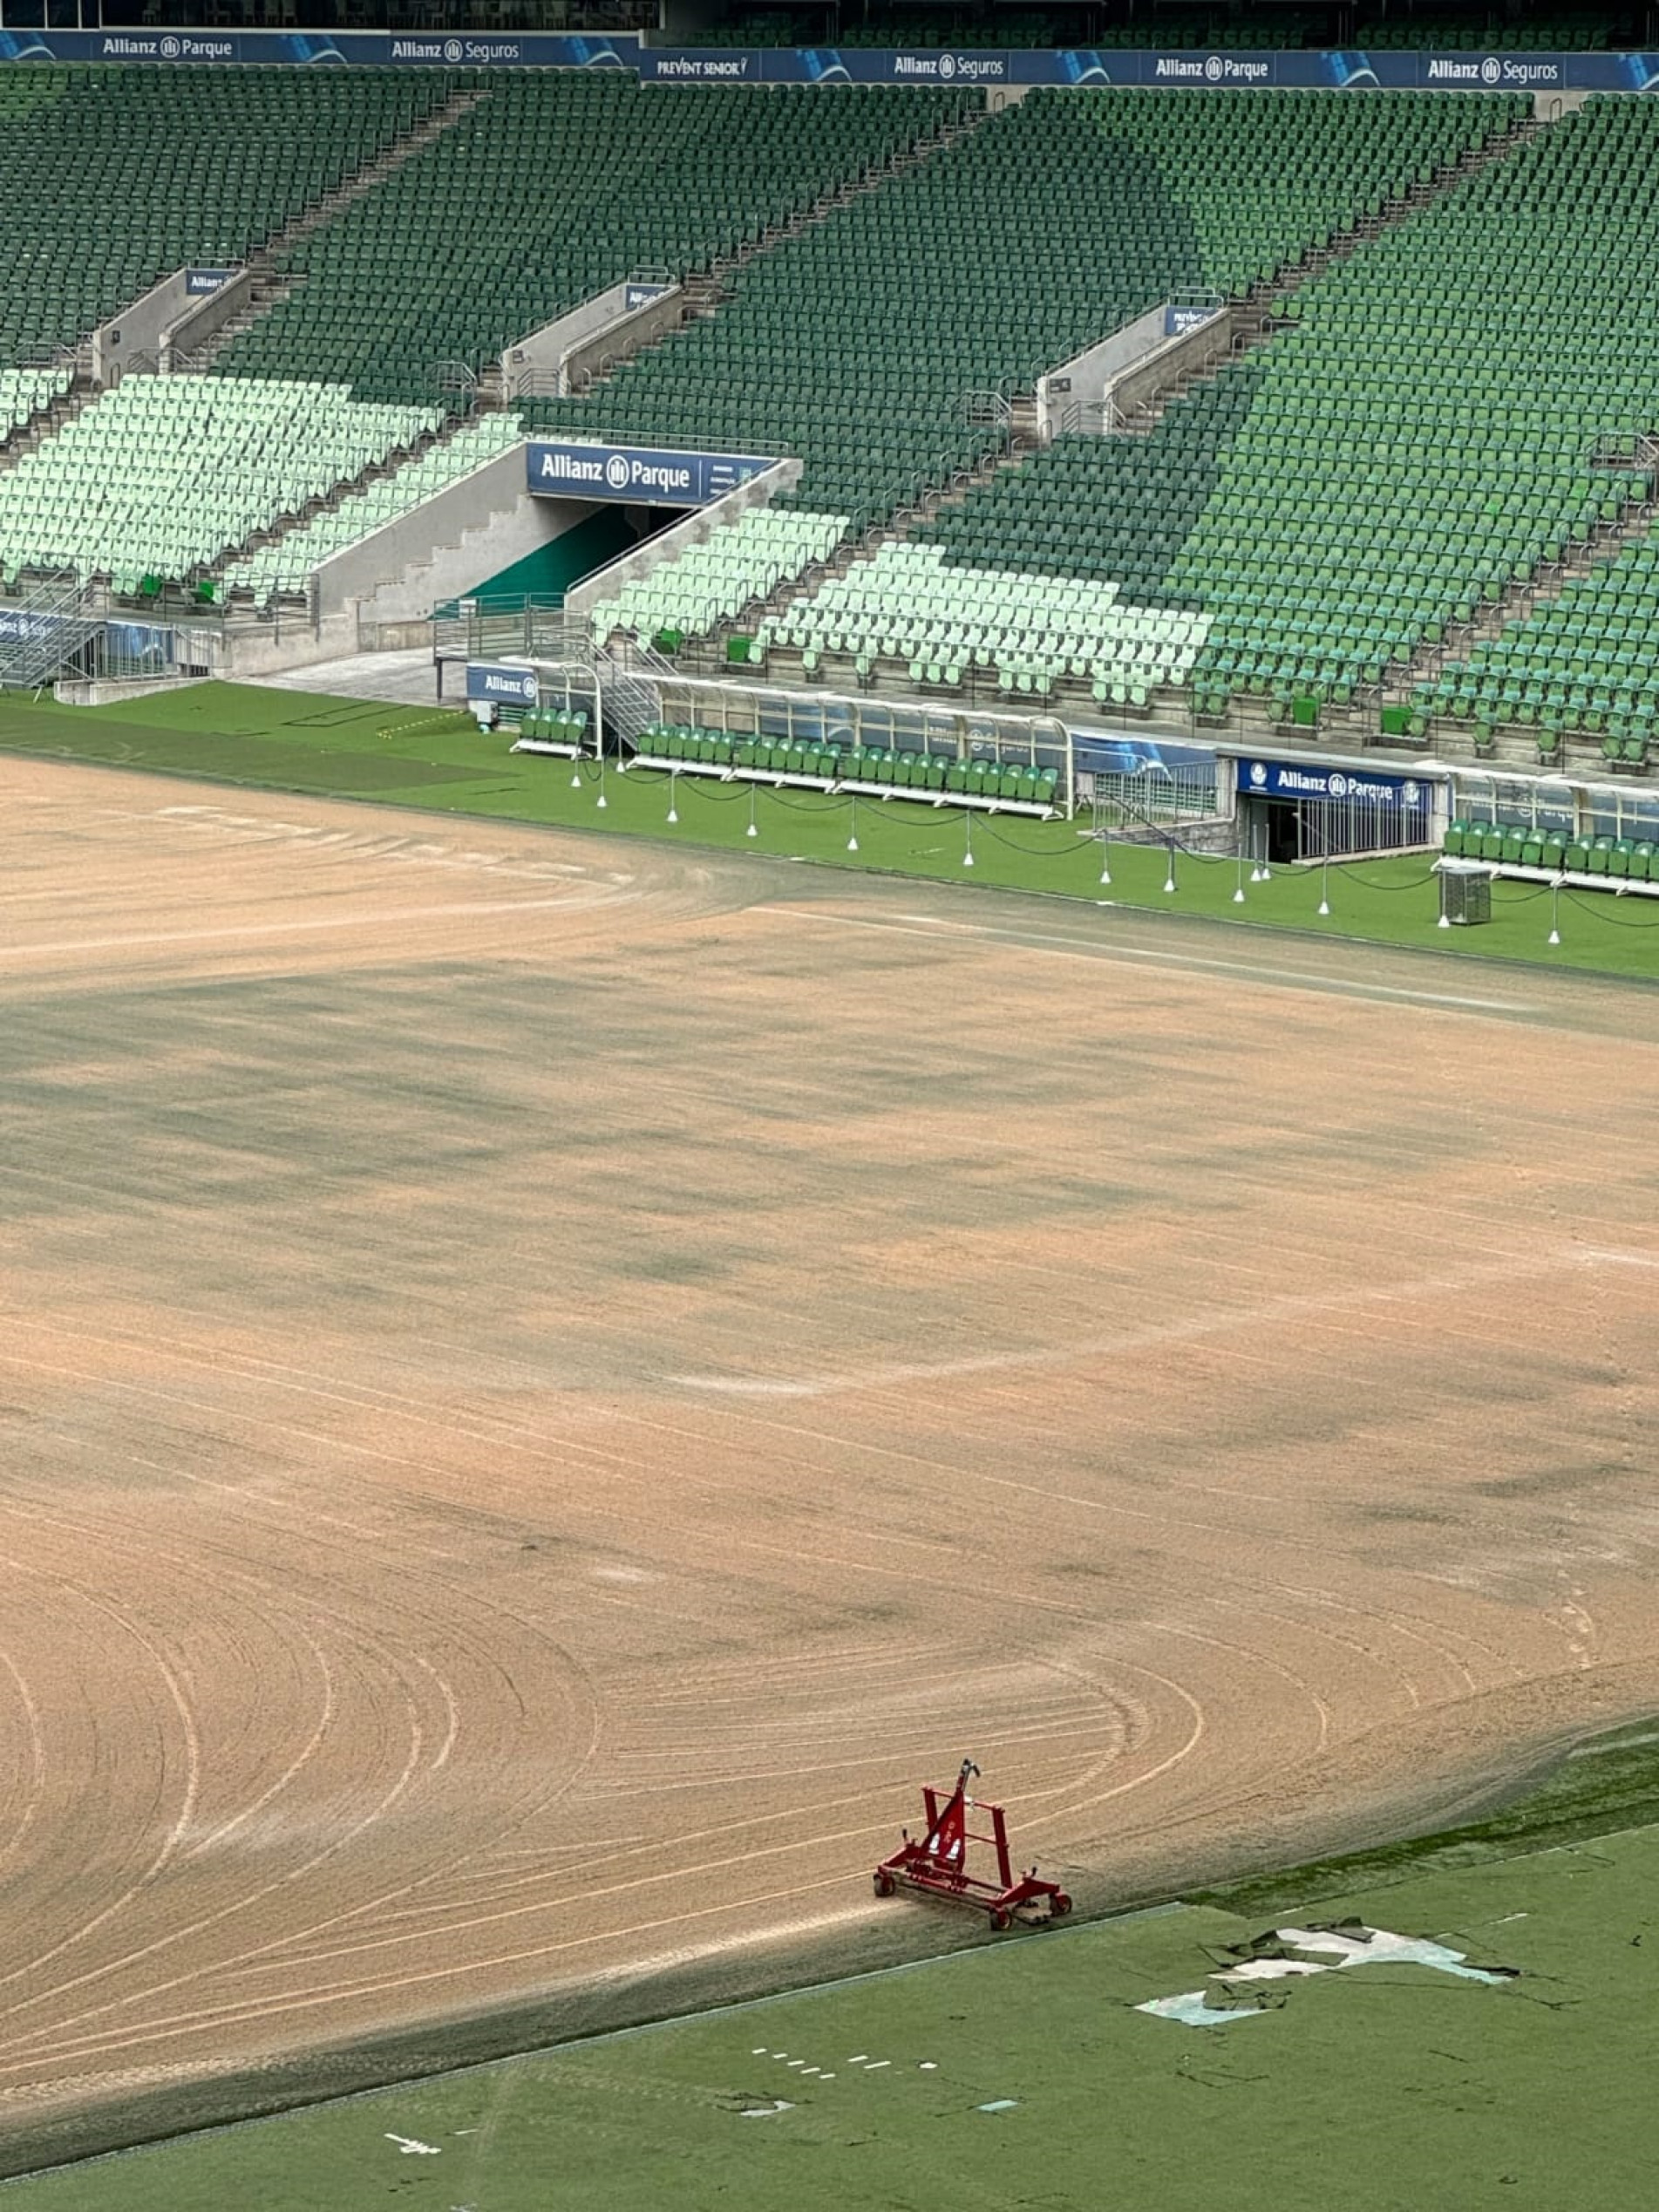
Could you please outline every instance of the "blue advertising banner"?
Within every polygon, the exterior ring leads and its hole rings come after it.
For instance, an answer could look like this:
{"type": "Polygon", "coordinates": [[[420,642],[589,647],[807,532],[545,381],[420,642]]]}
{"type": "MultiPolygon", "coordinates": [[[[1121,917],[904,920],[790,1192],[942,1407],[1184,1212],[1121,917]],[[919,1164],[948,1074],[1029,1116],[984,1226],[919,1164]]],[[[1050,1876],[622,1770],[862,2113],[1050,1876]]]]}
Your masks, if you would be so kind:
{"type": "Polygon", "coordinates": [[[466,697],[469,702],[481,701],[527,709],[535,707],[539,696],[539,683],[534,670],[509,664],[467,664],[466,697]]]}
{"type": "Polygon", "coordinates": [[[1585,90],[1643,92],[1659,88],[1659,56],[1339,51],[1226,52],[1091,50],[1037,51],[806,49],[799,50],[646,49],[638,57],[641,82],[665,85],[814,83],[921,84],[925,85],[1114,86],[1179,90],[1254,89],[1540,91],[1585,90]]]}
{"type": "Polygon", "coordinates": [[[62,625],[62,616],[16,609],[0,609],[0,645],[40,642],[52,636],[62,625]]]}
{"type": "Polygon", "coordinates": [[[527,482],[529,492],[548,496],[685,507],[710,505],[773,464],[762,457],[630,448],[569,441],[531,440],[527,446],[527,482]]]}
{"type": "Polygon", "coordinates": [[[1237,764],[1238,788],[1241,795],[1393,805],[1412,809],[1423,804],[1429,796],[1428,786],[1416,778],[1328,766],[1315,760],[1277,760],[1241,758],[1237,764]]]}
{"type": "Polygon", "coordinates": [[[631,311],[660,297],[672,288],[670,284],[663,282],[629,282],[624,285],[623,312],[631,311]]]}
{"type": "Polygon", "coordinates": [[[173,31],[146,28],[123,31],[0,31],[0,61],[123,63],[167,65],[229,65],[577,68],[636,68],[640,51],[637,35],[619,33],[597,37],[561,34],[436,36],[371,32],[173,31]]]}
{"type": "Polygon", "coordinates": [[[441,34],[166,30],[146,26],[126,31],[0,31],[0,60],[168,65],[433,66],[452,68],[627,69],[650,85],[869,84],[982,86],[1125,86],[1172,89],[1395,89],[1649,93],[1659,90],[1659,53],[1576,54],[1337,51],[1263,52],[1062,50],[1051,51],[662,48],[643,46],[636,34],[441,34]]]}
{"type": "Polygon", "coordinates": [[[1182,336],[1211,320],[1221,310],[1218,306],[1211,305],[1166,306],[1164,320],[1164,333],[1166,337],[1182,336]]]}
{"type": "Polygon", "coordinates": [[[216,292],[237,272],[232,268],[190,268],[185,271],[187,296],[202,296],[216,292]]]}
{"type": "Polygon", "coordinates": [[[1087,730],[1072,732],[1076,767],[1098,773],[1173,779],[1178,771],[1214,771],[1216,758],[1214,747],[1087,730]]]}

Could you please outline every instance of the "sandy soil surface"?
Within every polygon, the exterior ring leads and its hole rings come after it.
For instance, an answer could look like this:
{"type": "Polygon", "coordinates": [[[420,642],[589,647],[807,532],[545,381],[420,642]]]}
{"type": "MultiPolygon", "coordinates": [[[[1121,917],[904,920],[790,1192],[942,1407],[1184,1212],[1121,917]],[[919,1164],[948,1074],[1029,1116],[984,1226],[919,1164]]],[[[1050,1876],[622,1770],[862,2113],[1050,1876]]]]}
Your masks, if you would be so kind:
{"type": "Polygon", "coordinates": [[[915,1950],[959,1936],[925,1906],[873,1900],[867,1870],[914,1814],[916,1785],[975,1755],[1022,1845],[1091,1904],[1359,1834],[1472,1795],[1545,1739],[1659,1702],[1656,1166],[1659,992],[515,829],[6,759],[0,900],[0,2125],[476,2007],[647,1977],[777,1938],[915,1950]]]}

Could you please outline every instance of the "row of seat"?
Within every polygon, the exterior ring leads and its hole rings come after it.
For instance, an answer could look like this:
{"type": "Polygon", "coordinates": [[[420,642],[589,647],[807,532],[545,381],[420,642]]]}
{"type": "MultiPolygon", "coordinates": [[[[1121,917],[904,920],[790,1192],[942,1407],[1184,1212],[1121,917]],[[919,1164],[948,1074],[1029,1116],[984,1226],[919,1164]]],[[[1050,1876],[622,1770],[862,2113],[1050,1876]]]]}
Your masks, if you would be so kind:
{"type": "Polygon", "coordinates": [[[458,359],[477,368],[519,340],[644,266],[679,276],[727,255],[907,147],[947,119],[983,102],[980,92],[866,86],[827,99],[814,88],[683,87],[672,99],[622,73],[513,72],[491,80],[478,107],[296,249],[282,263],[302,280],[294,292],[228,349],[215,365],[225,374],[323,375],[349,384],[361,397],[424,398],[439,363],[458,359]]]}
{"type": "Polygon", "coordinates": [[[33,368],[17,370],[0,367],[0,444],[30,420],[34,414],[49,405],[54,398],[65,395],[71,388],[71,376],[67,369],[33,368]]]}
{"type": "Polygon", "coordinates": [[[1150,687],[1183,682],[1203,647],[1209,617],[1187,611],[1132,606],[1118,597],[1116,585],[1058,580],[1012,570],[948,564],[938,542],[889,540],[867,561],[859,562],[756,632],[762,652],[773,643],[817,657],[827,652],[852,656],[860,674],[868,673],[877,658],[937,664],[953,684],[965,667],[1012,671],[1047,679],[1044,691],[1062,680],[1123,682],[1150,687]]]}
{"type": "Polygon", "coordinates": [[[483,414],[364,489],[345,494],[304,525],[226,566],[221,579],[228,591],[248,594],[256,606],[266,608],[281,596],[304,596],[313,573],[322,562],[414,510],[425,500],[520,442],[522,432],[517,416],[507,411],[483,414]]]}
{"type": "Polygon", "coordinates": [[[585,710],[539,708],[524,712],[517,725],[517,741],[513,750],[554,749],[579,753],[584,748],[590,720],[585,710]]]}
{"type": "Polygon", "coordinates": [[[1411,704],[1424,716],[1561,733],[1571,731],[1602,737],[1610,759],[1639,762],[1659,734],[1659,673],[1654,660],[1659,643],[1659,547],[1645,537],[1567,585],[1556,598],[1445,667],[1437,679],[1418,687],[1411,704]]]}
{"type": "Polygon", "coordinates": [[[1249,282],[1510,125],[1519,110],[1503,97],[1377,94],[1351,104],[1292,94],[1219,92],[1187,101],[1109,91],[1037,91],[996,115],[948,148],[750,262],[718,313],[635,359],[587,398],[532,403],[532,421],[585,432],[722,450],[799,454],[806,466],[795,504],[866,521],[882,520],[923,487],[975,466],[997,441],[969,395],[1032,389],[1037,378],[1180,289],[1249,282]]]}
{"type": "Polygon", "coordinates": [[[0,289],[0,364],[41,344],[72,344],[165,276],[186,264],[233,264],[378,155],[445,101],[454,82],[443,70],[293,70],[0,64],[0,203],[7,221],[6,278],[0,289]]]}
{"type": "Polygon", "coordinates": [[[1630,840],[1608,834],[1594,835],[1458,820],[1448,825],[1443,846],[1447,855],[1484,860],[1500,864],[1546,869],[1552,873],[1581,874],[1659,882],[1659,842],[1630,840]]]}
{"type": "Polygon", "coordinates": [[[612,596],[595,603],[588,619],[595,643],[602,643],[620,630],[647,638],[705,633],[737,616],[745,607],[828,555],[847,528],[847,517],[765,507],[750,508],[704,541],[689,544],[642,578],[623,583],[612,596]]]}
{"type": "Polygon", "coordinates": [[[234,547],[422,437],[441,420],[436,410],[363,404],[337,388],[317,384],[151,377],[130,378],[101,397],[0,477],[0,579],[10,588],[27,571],[112,577],[119,591],[135,592],[145,578],[182,582],[234,547]]]}
{"type": "Polygon", "coordinates": [[[1059,800],[1059,779],[1057,768],[1000,765],[993,759],[968,759],[905,748],[796,742],[720,732],[687,725],[654,725],[642,731],[635,742],[639,756],[673,764],[756,771],[792,781],[832,786],[857,785],[1001,801],[1025,808],[1054,807],[1059,800]]]}

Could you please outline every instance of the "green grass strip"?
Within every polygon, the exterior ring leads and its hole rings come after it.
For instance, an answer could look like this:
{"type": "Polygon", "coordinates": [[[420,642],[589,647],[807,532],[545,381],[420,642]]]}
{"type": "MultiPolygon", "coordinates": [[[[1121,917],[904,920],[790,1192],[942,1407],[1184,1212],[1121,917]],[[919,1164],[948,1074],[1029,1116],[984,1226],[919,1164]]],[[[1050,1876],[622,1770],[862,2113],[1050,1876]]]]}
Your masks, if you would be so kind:
{"type": "Polygon", "coordinates": [[[854,800],[657,771],[580,768],[555,757],[512,754],[505,733],[481,733],[466,713],[215,684],[95,710],[0,700],[0,748],[275,789],[604,833],[643,835],[663,844],[732,851],[1242,922],[1342,939],[1425,949],[1646,979],[1659,977],[1659,902],[1569,892],[1560,900],[1560,946],[1548,945],[1553,902],[1545,886],[1495,883],[1492,922],[1475,929],[1438,929],[1437,886],[1427,855],[1276,871],[1264,882],[1232,860],[1177,852],[1172,892],[1167,850],[1113,842],[1105,853],[1080,824],[968,813],[902,798],[854,800]]]}

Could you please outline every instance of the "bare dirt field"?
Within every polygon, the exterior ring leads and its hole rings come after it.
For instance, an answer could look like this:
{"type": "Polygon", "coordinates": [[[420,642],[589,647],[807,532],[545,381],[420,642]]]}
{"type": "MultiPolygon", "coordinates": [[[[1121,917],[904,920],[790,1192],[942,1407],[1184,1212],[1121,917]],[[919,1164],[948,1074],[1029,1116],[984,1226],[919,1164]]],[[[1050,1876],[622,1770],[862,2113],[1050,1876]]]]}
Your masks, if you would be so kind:
{"type": "Polygon", "coordinates": [[[543,2032],[779,1973],[781,1961],[867,1962],[979,1936],[977,1925],[868,1892],[921,1781],[974,1754],[1026,1850],[1094,1906],[1467,1805],[1564,1733],[1658,1704],[1658,991],[605,841],[5,759],[0,908],[0,2134],[14,2163],[168,2085],[307,2079],[303,2054],[500,2007],[543,2032]]]}

